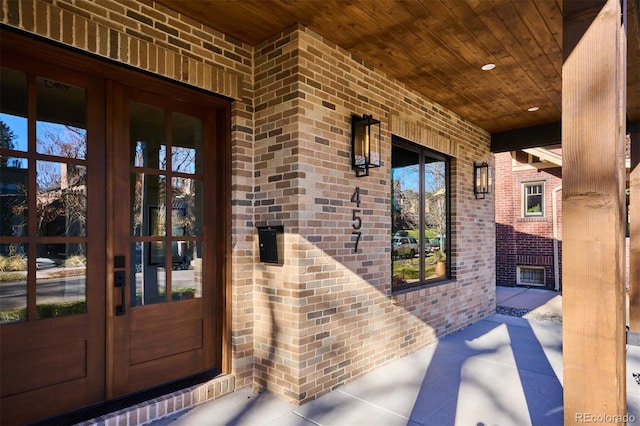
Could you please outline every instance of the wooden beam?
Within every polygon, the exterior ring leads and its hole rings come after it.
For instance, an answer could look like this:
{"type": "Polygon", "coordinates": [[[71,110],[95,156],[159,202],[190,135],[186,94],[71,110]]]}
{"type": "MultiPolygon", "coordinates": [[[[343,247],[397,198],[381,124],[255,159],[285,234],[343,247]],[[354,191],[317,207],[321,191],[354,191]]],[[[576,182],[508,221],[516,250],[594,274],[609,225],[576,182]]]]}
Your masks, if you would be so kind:
{"type": "Polygon", "coordinates": [[[629,270],[629,328],[631,333],[640,333],[640,127],[630,133],[631,139],[630,186],[629,213],[630,220],[633,222],[630,228],[630,247],[629,270]]]}
{"type": "Polygon", "coordinates": [[[495,153],[541,147],[553,145],[557,145],[561,143],[561,123],[558,122],[495,133],[491,133],[491,151],[495,153]]]}
{"type": "Polygon", "coordinates": [[[563,72],[562,111],[563,186],[563,347],[564,420],[567,425],[584,423],[588,414],[606,416],[614,424],[622,424],[626,410],[625,291],[624,287],[625,185],[624,155],[626,91],[625,78],[626,59],[624,41],[624,30],[621,24],[622,7],[619,0],[563,0],[563,72]]]}
{"type": "Polygon", "coordinates": [[[528,149],[524,149],[523,151],[539,158],[542,160],[560,167],[562,166],[562,155],[552,152],[546,149],[540,148],[530,148],[528,149]]]}

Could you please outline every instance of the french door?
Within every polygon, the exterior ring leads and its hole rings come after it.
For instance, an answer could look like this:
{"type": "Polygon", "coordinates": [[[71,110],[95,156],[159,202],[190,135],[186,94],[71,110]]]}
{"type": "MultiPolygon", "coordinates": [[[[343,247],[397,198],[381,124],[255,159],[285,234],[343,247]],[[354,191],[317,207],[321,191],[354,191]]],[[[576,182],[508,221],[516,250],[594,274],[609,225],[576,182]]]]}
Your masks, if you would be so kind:
{"type": "Polygon", "coordinates": [[[0,424],[13,424],[31,421],[100,401],[104,397],[105,333],[105,194],[104,91],[102,82],[86,75],[32,61],[3,52],[0,80],[0,125],[2,129],[2,141],[0,145],[0,404],[0,424]]]}
{"type": "Polygon", "coordinates": [[[216,110],[203,108],[131,87],[114,84],[112,89],[114,126],[111,178],[113,191],[111,230],[113,261],[108,261],[115,282],[112,289],[113,369],[113,397],[194,374],[216,365],[219,361],[218,345],[209,344],[216,340],[214,313],[216,286],[205,283],[220,274],[220,264],[215,261],[220,223],[224,223],[224,208],[218,208],[220,185],[212,185],[218,170],[216,157],[220,154],[215,145],[205,141],[216,141],[216,110]]]}
{"type": "Polygon", "coordinates": [[[225,269],[229,222],[228,163],[229,101],[165,82],[10,33],[2,32],[2,59],[0,74],[0,424],[28,423],[113,399],[206,371],[221,368],[225,269]]]}

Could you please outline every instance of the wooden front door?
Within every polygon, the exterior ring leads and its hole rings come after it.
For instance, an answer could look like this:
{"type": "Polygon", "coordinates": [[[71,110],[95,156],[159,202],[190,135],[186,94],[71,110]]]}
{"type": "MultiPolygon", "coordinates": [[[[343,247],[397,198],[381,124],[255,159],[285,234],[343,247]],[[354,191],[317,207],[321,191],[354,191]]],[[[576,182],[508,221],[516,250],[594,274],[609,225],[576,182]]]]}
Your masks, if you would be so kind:
{"type": "Polygon", "coordinates": [[[229,101],[11,33],[0,32],[2,47],[0,86],[0,424],[20,424],[41,420],[222,367],[222,329],[229,222],[229,101]]]}
{"type": "Polygon", "coordinates": [[[3,52],[0,80],[0,124],[1,128],[0,163],[0,424],[16,424],[44,418],[104,400],[105,388],[105,261],[104,252],[105,230],[105,154],[103,110],[105,97],[104,86],[101,81],[83,74],[3,52]]]}
{"type": "Polygon", "coordinates": [[[113,254],[109,261],[109,270],[113,278],[111,311],[112,345],[111,397],[126,394],[188,376],[220,365],[219,335],[214,315],[221,262],[216,262],[225,208],[220,206],[220,148],[215,142],[220,130],[218,123],[219,112],[212,108],[204,108],[136,88],[113,84],[113,129],[112,210],[111,231],[113,254]]]}

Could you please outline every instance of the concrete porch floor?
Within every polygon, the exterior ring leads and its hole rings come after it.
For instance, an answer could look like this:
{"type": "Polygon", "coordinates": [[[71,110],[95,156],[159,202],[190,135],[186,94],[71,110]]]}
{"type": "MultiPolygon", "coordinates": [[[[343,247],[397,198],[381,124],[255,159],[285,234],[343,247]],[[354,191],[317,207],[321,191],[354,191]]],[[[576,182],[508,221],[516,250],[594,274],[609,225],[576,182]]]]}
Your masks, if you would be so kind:
{"type": "MultiPolygon", "coordinates": [[[[564,416],[562,378],[562,299],[560,293],[546,290],[509,287],[497,287],[496,304],[519,315],[495,314],[442,338],[437,342],[402,358],[393,361],[300,407],[291,405],[268,392],[244,388],[233,393],[154,422],[154,426],[205,425],[324,425],[329,426],[392,425],[562,425],[564,416]]],[[[640,373],[640,347],[628,345],[627,362],[628,413],[631,419],[640,420],[640,386],[633,375],[640,373]]],[[[594,415],[611,415],[615,413],[590,413],[594,415]]]]}

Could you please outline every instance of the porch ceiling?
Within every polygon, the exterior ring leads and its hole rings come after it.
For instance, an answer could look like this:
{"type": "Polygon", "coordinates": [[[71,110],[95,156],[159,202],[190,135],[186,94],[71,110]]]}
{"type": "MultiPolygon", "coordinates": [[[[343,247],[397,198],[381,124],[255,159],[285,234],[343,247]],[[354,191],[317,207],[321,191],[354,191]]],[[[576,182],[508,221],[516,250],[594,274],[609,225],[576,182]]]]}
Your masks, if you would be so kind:
{"type": "MultiPolygon", "coordinates": [[[[496,133],[559,122],[561,118],[562,28],[562,0],[406,0],[298,0],[155,0],[159,4],[251,45],[255,45],[296,24],[301,24],[432,100],[437,102],[491,133],[496,133]],[[481,65],[495,62],[496,69],[482,72],[481,65]],[[526,111],[531,107],[539,107],[537,112],[526,111]]],[[[640,122],[640,38],[638,2],[628,1],[629,28],[628,33],[628,119],[633,122],[640,122]]]]}

